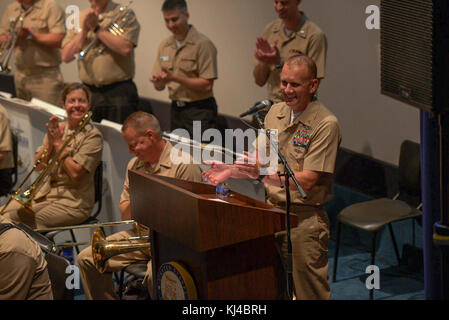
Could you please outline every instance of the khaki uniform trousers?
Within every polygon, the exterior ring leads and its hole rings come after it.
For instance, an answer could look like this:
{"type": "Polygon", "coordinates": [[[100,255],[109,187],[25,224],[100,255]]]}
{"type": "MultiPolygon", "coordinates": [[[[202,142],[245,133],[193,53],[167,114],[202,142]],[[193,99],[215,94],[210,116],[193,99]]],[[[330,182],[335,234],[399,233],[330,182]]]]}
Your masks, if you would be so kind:
{"type": "MultiPolygon", "coordinates": [[[[307,207],[292,206],[292,212],[297,213],[298,219],[298,226],[291,229],[292,255],[292,266],[293,280],[297,300],[326,300],[330,299],[330,287],[328,273],[328,253],[329,231],[329,221],[326,213],[324,209],[307,207]]],[[[285,291],[287,278],[286,273],[286,265],[288,248],[287,235],[285,231],[275,234],[276,243],[279,250],[282,262],[284,267],[280,274],[279,282],[283,291],[280,296],[284,298],[288,296],[285,291]]]]}
{"type": "Polygon", "coordinates": [[[64,84],[63,81],[63,77],[58,67],[49,67],[47,68],[42,67],[30,70],[16,70],[14,76],[14,80],[16,95],[19,98],[30,101],[33,97],[51,104],[61,107],[61,95],[64,84]]]}
{"type": "MultiPolygon", "coordinates": [[[[90,246],[79,253],[77,260],[84,292],[87,300],[117,300],[120,299],[114,289],[112,273],[120,271],[124,268],[135,262],[141,261],[150,260],[149,251],[135,251],[121,254],[114,256],[107,260],[109,265],[103,274],[98,271],[95,266],[92,255],[92,248],[90,246]]],[[[108,240],[121,240],[137,236],[135,229],[122,231],[111,235],[106,238],[108,240]]]]}
{"type": "Polygon", "coordinates": [[[32,207],[33,213],[23,207],[19,202],[12,200],[6,209],[4,215],[4,217],[9,219],[15,223],[23,223],[34,229],[39,228],[45,228],[80,224],[85,221],[90,215],[90,211],[71,208],[57,202],[53,202],[44,198],[37,201],[32,201],[32,207]]]}

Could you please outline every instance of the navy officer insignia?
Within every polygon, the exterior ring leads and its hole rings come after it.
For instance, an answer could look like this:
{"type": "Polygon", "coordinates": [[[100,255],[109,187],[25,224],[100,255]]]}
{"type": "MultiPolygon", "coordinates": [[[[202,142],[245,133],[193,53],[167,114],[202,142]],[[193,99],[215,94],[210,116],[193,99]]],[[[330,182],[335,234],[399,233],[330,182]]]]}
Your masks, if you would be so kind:
{"type": "Polygon", "coordinates": [[[294,135],[292,139],[293,144],[294,146],[303,147],[308,147],[311,137],[310,128],[306,128],[302,129],[299,129],[294,135]]]}

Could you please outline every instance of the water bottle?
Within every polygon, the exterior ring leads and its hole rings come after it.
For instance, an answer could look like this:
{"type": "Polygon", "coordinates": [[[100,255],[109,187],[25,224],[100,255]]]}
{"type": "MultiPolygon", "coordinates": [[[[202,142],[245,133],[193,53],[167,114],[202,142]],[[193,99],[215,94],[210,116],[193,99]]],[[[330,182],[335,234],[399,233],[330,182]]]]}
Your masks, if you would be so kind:
{"type": "Polygon", "coordinates": [[[216,187],[216,196],[221,199],[226,198],[230,195],[230,190],[228,184],[224,182],[220,182],[216,187]]]}

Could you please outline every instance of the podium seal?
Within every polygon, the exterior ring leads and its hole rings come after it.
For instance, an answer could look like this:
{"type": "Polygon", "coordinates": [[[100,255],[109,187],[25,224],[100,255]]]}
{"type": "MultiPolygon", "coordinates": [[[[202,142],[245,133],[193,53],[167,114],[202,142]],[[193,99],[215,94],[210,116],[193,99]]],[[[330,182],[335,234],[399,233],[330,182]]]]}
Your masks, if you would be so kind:
{"type": "Polygon", "coordinates": [[[157,279],[157,295],[159,300],[197,300],[197,291],[192,277],[188,271],[179,263],[175,262],[169,262],[161,265],[158,272],[157,279]]]}

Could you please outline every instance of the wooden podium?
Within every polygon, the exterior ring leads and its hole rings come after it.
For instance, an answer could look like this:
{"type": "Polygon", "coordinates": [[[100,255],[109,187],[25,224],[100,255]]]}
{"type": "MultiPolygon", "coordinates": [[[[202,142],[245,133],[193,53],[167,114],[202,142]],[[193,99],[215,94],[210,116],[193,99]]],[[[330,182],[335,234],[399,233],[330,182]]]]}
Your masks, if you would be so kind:
{"type": "MultiPolygon", "coordinates": [[[[153,297],[157,297],[157,279],[160,265],[170,262],[177,262],[182,264],[193,278],[199,299],[276,299],[278,295],[278,281],[276,272],[280,262],[274,242],[274,233],[285,229],[285,212],[264,203],[235,192],[225,200],[217,199],[215,192],[215,187],[208,184],[191,182],[159,176],[146,174],[131,170],[129,174],[132,218],[145,226],[150,227],[154,293],[153,297]]],[[[296,225],[295,215],[291,215],[291,228],[296,225]]]]}

